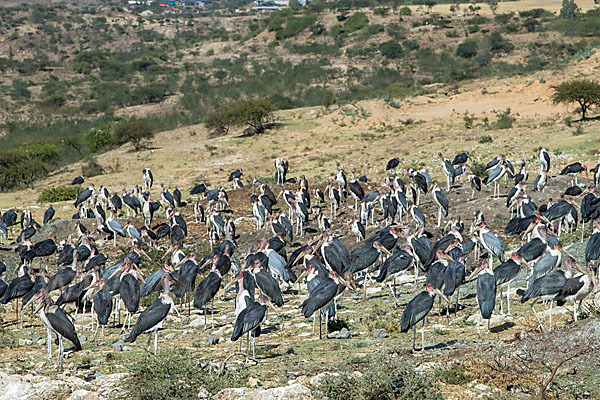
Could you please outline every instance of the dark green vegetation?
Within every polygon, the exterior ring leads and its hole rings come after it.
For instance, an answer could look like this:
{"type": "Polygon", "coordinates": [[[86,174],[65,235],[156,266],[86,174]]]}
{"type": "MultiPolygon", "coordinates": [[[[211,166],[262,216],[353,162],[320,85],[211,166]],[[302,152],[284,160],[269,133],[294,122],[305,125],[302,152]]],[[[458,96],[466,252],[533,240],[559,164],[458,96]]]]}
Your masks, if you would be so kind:
{"type": "Polygon", "coordinates": [[[387,356],[367,363],[360,367],[365,367],[360,376],[351,372],[356,370],[356,366],[348,366],[347,370],[343,370],[336,376],[329,376],[322,378],[316,390],[318,394],[331,400],[344,400],[348,399],[365,400],[439,400],[444,398],[434,380],[426,374],[421,374],[399,357],[394,358],[387,356]]]}
{"type": "Polygon", "coordinates": [[[583,120],[586,119],[589,108],[600,104],[600,85],[598,82],[584,79],[573,79],[575,80],[566,81],[556,86],[553,86],[554,92],[552,96],[552,99],[555,104],[562,103],[577,103],[583,120]]]}
{"type": "Polygon", "coordinates": [[[47,188],[42,191],[38,198],[38,202],[43,203],[48,203],[64,201],[74,201],[77,197],[77,186],[59,186],[57,187],[47,188]]]}
{"type": "MultiPolygon", "coordinates": [[[[0,9],[0,32],[8,42],[8,50],[0,54],[0,72],[5,78],[0,86],[0,147],[5,150],[0,155],[0,191],[29,185],[55,168],[123,143],[113,137],[116,122],[145,119],[155,132],[202,121],[233,102],[250,99],[269,100],[278,109],[346,103],[376,97],[396,98],[432,92],[431,84],[444,84],[454,88],[463,81],[488,77],[526,74],[547,68],[558,68],[572,58],[589,57],[600,35],[600,11],[582,12],[568,0],[559,17],[540,8],[514,14],[498,14],[491,18],[475,15],[478,5],[458,10],[465,16],[435,14],[428,11],[435,2],[392,0],[345,0],[333,2],[315,1],[308,8],[292,7],[272,14],[232,13],[233,9],[247,6],[246,1],[230,0],[208,7],[214,12],[208,17],[188,11],[178,15],[161,15],[159,7],[149,7],[155,14],[145,17],[138,14],[147,7],[134,8],[133,15],[123,10],[120,2],[103,2],[109,7],[46,6],[26,5],[0,9]],[[48,148],[43,161],[26,148],[40,145],[48,148]],[[413,2],[425,5],[419,12],[402,6],[413,2]],[[122,114],[121,109],[135,106],[141,107],[122,114]],[[332,25],[325,22],[333,15],[338,21],[332,25]]],[[[144,144],[134,136],[133,146],[138,149],[144,144]]]]}
{"type": "Polygon", "coordinates": [[[216,394],[221,389],[245,386],[248,378],[247,371],[243,368],[238,371],[230,368],[224,371],[223,376],[217,376],[217,371],[208,371],[207,362],[199,359],[188,350],[164,350],[156,356],[147,354],[131,364],[129,368],[130,373],[126,379],[124,388],[128,394],[128,398],[138,400],[183,399],[197,399],[199,390],[203,388],[212,394],[216,394]]]}
{"type": "Polygon", "coordinates": [[[271,101],[267,100],[242,100],[226,106],[216,112],[207,118],[205,122],[208,128],[213,130],[214,134],[227,134],[231,126],[247,126],[249,134],[261,133],[265,128],[266,123],[271,120],[275,107],[271,101]]]}

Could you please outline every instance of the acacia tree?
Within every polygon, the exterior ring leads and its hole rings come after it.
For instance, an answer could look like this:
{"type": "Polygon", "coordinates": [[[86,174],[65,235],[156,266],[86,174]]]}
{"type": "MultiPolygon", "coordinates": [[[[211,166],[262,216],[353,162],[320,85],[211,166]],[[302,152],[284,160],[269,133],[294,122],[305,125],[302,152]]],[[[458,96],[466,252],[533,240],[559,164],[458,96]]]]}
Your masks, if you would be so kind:
{"type": "Polygon", "coordinates": [[[582,121],[586,119],[588,110],[591,106],[600,104],[600,84],[595,81],[583,79],[576,79],[572,80],[566,81],[558,85],[552,86],[554,92],[552,95],[552,100],[554,104],[563,103],[578,103],[580,107],[582,116],[582,121]]]}
{"type": "Polygon", "coordinates": [[[273,113],[276,109],[274,104],[268,100],[257,100],[251,99],[236,102],[214,113],[206,119],[205,124],[209,129],[213,129],[215,134],[227,134],[231,126],[248,126],[250,134],[254,134],[263,132],[267,123],[272,119],[273,113]]]}
{"type": "Polygon", "coordinates": [[[147,143],[154,135],[153,129],[146,121],[138,120],[120,122],[115,128],[113,133],[114,141],[119,144],[122,144],[130,142],[136,151],[146,148],[147,143]]]}

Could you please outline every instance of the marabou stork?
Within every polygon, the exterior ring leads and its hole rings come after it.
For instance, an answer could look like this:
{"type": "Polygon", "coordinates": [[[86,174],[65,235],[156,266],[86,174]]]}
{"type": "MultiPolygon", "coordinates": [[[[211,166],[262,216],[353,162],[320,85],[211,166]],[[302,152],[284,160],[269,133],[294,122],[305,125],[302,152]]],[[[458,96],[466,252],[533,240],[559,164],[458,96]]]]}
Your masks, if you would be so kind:
{"type": "Polygon", "coordinates": [[[492,257],[498,258],[500,262],[504,262],[504,252],[506,249],[506,247],[502,241],[493,233],[488,229],[486,224],[484,221],[479,228],[479,240],[483,247],[487,250],[490,255],[490,267],[492,264],[492,257]]]}
{"type": "Polygon", "coordinates": [[[359,201],[362,201],[365,195],[364,191],[359,181],[356,180],[354,170],[352,170],[351,173],[352,179],[349,181],[348,186],[349,190],[355,201],[354,206],[355,211],[356,209],[359,201]]]}
{"type": "Polygon", "coordinates": [[[44,225],[45,225],[52,220],[55,214],[55,210],[51,204],[50,204],[48,208],[44,213],[43,221],[44,225]]]}
{"type": "Polygon", "coordinates": [[[386,171],[395,170],[398,166],[400,161],[399,158],[396,157],[389,160],[386,165],[386,171]]]}
{"type": "Polygon", "coordinates": [[[97,283],[99,289],[96,293],[93,300],[93,309],[96,314],[96,318],[97,322],[93,340],[96,338],[99,326],[102,326],[101,339],[104,340],[104,328],[108,323],[110,316],[112,312],[112,296],[109,292],[105,287],[106,283],[106,279],[102,278],[97,283]]]}
{"type": "Polygon", "coordinates": [[[261,268],[261,262],[256,258],[254,262],[254,268],[250,271],[253,275],[255,281],[261,293],[268,297],[276,306],[281,307],[283,304],[283,300],[281,290],[278,282],[263,268],[261,268]]]}
{"type": "MultiPolygon", "coordinates": [[[[328,278],[322,279],[319,285],[310,293],[308,298],[301,304],[302,312],[305,317],[309,318],[316,312],[328,306],[335,298],[341,290],[340,285],[343,285],[344,287],[351,288],[350,284],[342,278],[337,276],[335,272],[331,271],[328,278]]],[[[329,311],[327,308],[325,320],[325,331],[327,337],[328,331],[328,327],[329,311]]],[[[322,338],[321,327],[321,314],[319,311],[320,333],[320,339],[322,338]]]]}
{"type": "Polygon", "coordinates": [[[116,236],[118,235],[122,237],[126,237],[126,235],[121,224],[114,218],[114,211],[111,210],[110,215],[107,219],[105,223],[105,226],[110,230],[113,235],[113,247],[116,247],[116,236]]]}
{"type": "Polygon", "coordinates": [[[356,236],[357,242],[359,242],[365,239],[365,233],[366,233],[364,225],[362,224],[358,218],[354,217],[353,218],[352,229],[352,233],[356,236]]]}
{"type": "Polygon", "coordinates": [[[401,332],[407,332],[412,326],[413,330],[413,350],[416,351],[418,350],[415,345],[416,339],[416,324],[423,320],[422,331],[422,341],[420,350],[424,350],[424,338],[425,318],[432,308],[434,303],[434,299],[436,294],[448,301],[440,290],[428,283],[426,290],[421,292],[410,301],[403,312],[401,320],[401,332]]]}
{"type": "Polygon", "coordinates": [[[337,218],[337,213],[340,207],[341,199],[341,195],[340,190],[333,185],[333,180],[330,179],[329,184],[327,188],[328,195],[330,202],[330,217],[333,221],[334,213],[337,218]]]}
{"type": "Polygon", "coordinates": [[[38,310],[40,318],[47,330],[47,334],[48,356],[51,357],[51,350],[52,334],[56,335],[58,340],[57,369],[62,369],[62,361],[64,354],[63,338],[71,342],[74,346],[73,351],[78,351],[82,349],[79,339],[76,333],[74,325],[61,308],[53,304],[51,299],[43,289],[39,294],[39,306],[38,310]]]}
{"type": "Polygon", "coordinates": [[[235,178],[239,179],[242,177],[243,173],[242,168],[240,168],[230,173],[230,174],[227,180],[227,182],[232,182],[235,178]]]}
{"type": "MultiPolygon", "coordinates": [[[[10,300],[16,299],[16,303],[15,308],[17,325],[19,322],[19,314],[18,299],[26,295],[34,286],[33,270],[24,266],[25,274],[16,278],[9,282],[8,286],[5,288],[3,296],[0,300],[0,304],[7,304],[10,300]]],[[[21,312],[21,327],[23,323],[23,316],[21,312]]]]}
{"type": "Polygon", "coordinates": [[[94,192],[94,186],[92,183],[88,188],[84,190],[80,193],[79,194],[75,202],[74,201],[74,206],[77,207],[82,204],[86,202],[91,197],[94,192]]]}
{"type": "Polygon", "coordinates": [[[438,207],[438,220],[437,225],[439,228],[441,224],[442,212],[446,218],[448,215],[448,199],[446,195],[438,185],[437,180],[433,182],[433,187],[431,192],[434,201],[438,207]]]}
{"type": "MultiPolygon", "coordinates": [[[[569,301],[573,301],[573,315],[574,321],[578,321],[578,313],[582,303],[583,299],[589,295],[593,289],[594,285],[594,274],[590,265],[587,266],[587,272],[572,278],[568,278],[558,295],[554,299],[559,307],[569,301]]],[[[581,269],[576,264],[575,266],[581,269]]]]}
{"type": "Polygon", "coordinates": [[[569,175],[572,177],[571,181],[571,185],[575,184],[576,185],[578,184],[577,179],[578,174],[585,171],[586,176],[587,178],[588,171],[587,166],[586,166],[580,162],[575,162],[566,166],[560,173],[560,175],[569,175]]]}
{"type": "Polygon", "coordinates": [[[543,276],[546,275],[554,270],[561,264],[562,258],[562,254],[560,242],[556,242],[553,247],[548,249],[545,253],[538,261],[535,266],[532,270],[530,275],[527,280],[528,284],[528,287],[532,285],[534,281],[543,276]]]}
{"type": "Polygon", "coordinates": [[[451,186],[454,182],[455,177],[454,174],[455,170],[453,166],[453,165],[448,158],[444,157],[442,153],[438,153],[438,154],[442,161],[442,168],[446,176],[447,186],[447,191],[450,191],[451,186]]]}
{"type": "Polygon", "coordinates": [[[190,191],[190,195],[197,195],[199,201],[200,196],[204,193],[205,193],[207,189],[205,183],[198,183],[200,184],[196,184],[190,191]]]}
{"type": "Polygon", "coordinates": [[[470,200],[471,198],[472,200],[475,196],[475,191],[480,192],[481,190],[481,179],[476,175],[470,175],[469,174],[468,179],[471,185],[472,191],[470,200]]]}
{"type": "Polygon", "coordinates": [[[487,320],[487,331],[490,332],[490,319],[495,306],[495,301],[497,286],[496,278],[494,273],[485,260],[482,260],[482,268],[477,277],[476,296],[482,319],[487,320]]]}
{"type": "Polygon", "coordinates": [[[498,165],[491,170],[488,175],[483,182],[488,188],[492,184],[494,185],[494,189],[493,198],[498,198],[500,194],[499,186],[499,182],[502,177],[507,173],[508,167],[503,164],[498,165]]]}
{"type": "Polygon", "coordinates": [[[260,335],[260,325],[265,318],[267,309],[264,297],[260,296],[258,302],[252,302],[245,307],[237,316],[231,339],[231,341],[237,341],[242,335],[247,334],[247,348],[246,355],[249,356],[249,351],[248,347],[250,342],[249,337],[251,333],[252,339],[253,358],[255,358],[255,342],[256,336],[260,335]]]}
{"type": "Polygon", "coordinates": [[[196,288],[194,299],[194,307],[197,309],[203,309],[204,317],[204,326],[206,329],[207,317],[207,306],[208,302],[211,302],[211,323],[214,328],[214,299],[220,288],[222,280],[221,274],[217,268],[215,268],[213,263],[213,267],[208,275],[200,282],[196,288]]]}
{"type": "Polygon", "coordinates": [[[154,179],[153,180],[153,175],[150,169],[146,168],[142,168],[142,172],[144,183],[144,187],[146,191],[150,190],[152,188],[154,179]]]}
{"type": "Polygon", "coordinates": [[[538,149],[538,158],[540,165],[540,172],[544,171],[547,172],[550,170],[550,158],[549,154],[546,149],[540,146],[538,149]]]}
{"type": "Polygon", "coordinates": [[[406,272],[412,265],[414,258],[409,247],[408,251],[401,250],[386,259],[384,263],[380,267],[379,273],[377,277],[375,277],[375,281],[379,283],[387,283],[387,285],[393,285],[393,289],[389,286],[395,300],[396,298],[396,288],[395,279],[399,276],[405,274],[406,272]],[[392,284],[389,283],[390,280],[394,280],[392,284]]]}
{"type": "Polygon", "coordinates": [[[534,308],[535,303],[540,300],[546,301],[550,300],[550,329],[552,329],[552,306],[554,302],[554,298],[559,294],[566,283],[566,281],[569,276],[564,273],[566,272],[558,270],[540,277],[530,284],[519,302],[524,303],[531,299],[534,299],[531,305],[532,309],[540,327],[544,332],[544,328],[534,308]]]}
{"type": "Polygon", "coordinates": [[[163,284],[163,291],[153,303],[141,313],[127,340],[129,342],[133,343],[141,333],[149,332],[149,338],[147,348],[149,352],[151,341],[153,331],[155,336],[154,347],[154,354],[157,355],[158,333],[158,329],[162,329],[162,324],[169,312],[173,309],[179,316],[179,313],[176,308],[170,295],[170,289],[171,281],[179,286],[180,284],[168,273],[162,274],[163,284]]]}

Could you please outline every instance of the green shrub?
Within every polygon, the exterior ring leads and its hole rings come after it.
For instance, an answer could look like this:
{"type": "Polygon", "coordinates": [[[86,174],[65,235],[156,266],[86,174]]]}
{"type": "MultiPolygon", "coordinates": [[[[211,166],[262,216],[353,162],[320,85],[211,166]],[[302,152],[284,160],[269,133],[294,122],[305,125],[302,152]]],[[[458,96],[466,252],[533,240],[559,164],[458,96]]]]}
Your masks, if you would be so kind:
{"type": "Polygon", "coordinates": [[[503,37],[498,31],[494,31],[496,32],[492,32],[488,38],[488,43],[492,52],[500,53],[498,52],[510,53],[514,49],[514,45],[507,39],[503,37]]]}
{"type": "Polygon", "coordinates": [[[58,147],[54,144],[46,142],[40,142],[33,144],[26,145],[13,149],[0,151],[0,190],[4,191],[29,185],[37,179],[47,175],[57,164],[59,159],[60,153],[58,147]]]}
{"type": "Polygon", "coordinates": [[[343,25],[344,29],[344,33],[350,34],[359,30],[363,28],[368,25],[369,19],[364,13],[360,12],[356,12],[345,20],[343,25]]]}
{"type": "Polygon", "coordinates": [[[479,25],[475,25],[477,24],[473,25],[469,25],[467,28],[467,29],[470,34],[475,33],[479,31],[479,25]]]}
{"type": "Polygon", "coordinates": [[[470,58],[474,57],[477,53],[477,40],[475,39],[466,39],[464,42],[458,45],[456,51],[456,55],[465,58],[470,58]]]}
{"type": "Polygon", "coordinates": [[[330,400],[345,400],[349,399],[366,400],[442,400],[443,396],[437,384],[428,376],[415,371],[411,366],[406,365],[406,362],[397,358],[381,358],[369,363],[359,376],[350,372],[343,371],[336,376],[328,376],[320,380],[319,385],[315,388],[318,398],[326,398],[330,400]]]}
{"type": "Polygon", "coordinates": [[[418,41],[414,40],[405,40],[403,43],[404,47],[409,51],[416,50],[420,48],[418,41]]]}
{"type": "Polygon", "coordinates": [[[31,93],[28,88],[27,82],[17,78],[12,81],[12,86],[10,94],[13,100],[28,99],[31,97],[31,93]]]}
{"type": "Polygon", "coordinates": [[[495,129],[508,129],[512,128],[515,118],[510,115],[511,111],[509,107],[505,111],[497,114],[497,119],[494,125],[495,129]]]}
{"type": "Polygon", "coordinates": [[[40,203],[52,203],[66,201],[74,201],[77,196],[77,186],[59,186],[57,187],[43,189],[37,200],[40,203]]]}
{"type": "Polygon", "coordinates": [[[404,48],[396,42],[392,40],[379,44],[379,50],[384,57],[392,59],[396,59],[402,57],[404,52],[404,48]]]}
{"type": "Polygon", "coordinates": [[[479,143],[481,144],[485,144],[492,143],[493,141],[492,137],[488,135],[484,135],[479,138],[479,143]]]}
{"type": "Polygon", "coordinates": [[[384,16],[388,14],[389,12],[389,8],[387,7],[376,7],[373,11],[374,14],[377,15],[384,16]]]}
{"type": "Polygon", "coordinates": [[[445,36],[449,38],[457,38],[458,36],[458,32],[457,34],[456,30],[449,30],[445,32],[445,36]]]}
{"type": "Polygon", "coordinates": [[[454,365],[447,369],[440,369],[435,372],[435,377],[437,380],[450,385],[465,385],[469,383],[473,380],[472,376],[466,373],[466,368],[461,365],[454,365]]]}
{"type": "Polygon", "coordinates": [[[112,126],[109,125],[98,128],[93,128],[87,133],[86,133],[84,138],[88,149],[88,153],[93,154],[105,149],[115,142],[113,142],[112,126]]]}
{"type": "MultiPolygon", "coordinates": [[[[487,173],[485,169],[486,164],[476,161],[471,163],[470,167],[471,173],[483,179],[487,174],[487,173]]],[[[489,136],[482,136],[479,142],[482,143],[491,143],[493,139],[489,136]],[[489,138],[489,141],[483,142],[482,141],[483,138],[489,138]]]]}
{"type": "Polygon", "coordinates": [[[375,35],[381,32],[384,32],[384,26],[380,24],[371,24],[370,26],[369,24],[365,32],[365,36],[368,37],[375,35]]]}
{"type": "Polygon", "coordinates": [[[136,361],[128,364],[129,374],[125,379],[124,388],[130,399],[137,400],[196,399],[201,388],[206,389],[212,396],[223,388],[244,386],[247,382],[248,374],[246,367],[239,370],[227,369],[222,377],[217,377],[215,373],[211,374],[206,370],[200,369],[197,355],[188,350],[178,349],[167,349],[160,352],[157,356],[151,355],[145,355],[136,361]]]}
{"type": "Polygon", "coordinates": [[[405,6],[399,10],[399,14],[403,16],[410,16],[412,13],[411,9],[409,7],[405,6]]]}
{"type": "Polygon", "coordinates": [[[92,177],[104,174],[104,168],[98,163],[96,159],[92,158],[90,158],[86,163],[82,165],[82,175],[86,177],[92,177]]]}

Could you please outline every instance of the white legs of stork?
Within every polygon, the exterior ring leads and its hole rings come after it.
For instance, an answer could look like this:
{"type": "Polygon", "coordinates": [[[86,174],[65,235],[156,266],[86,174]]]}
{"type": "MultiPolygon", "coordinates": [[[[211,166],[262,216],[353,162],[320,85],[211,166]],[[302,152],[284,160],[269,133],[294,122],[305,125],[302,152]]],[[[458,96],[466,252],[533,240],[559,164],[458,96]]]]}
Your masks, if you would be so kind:
{"type": "MultiPolygon", "coordinates": [[[[510,308],[510,283],[508,283],[506,287],[506,298],[508,315],[512,314],[511,313],[510,308]]],[[[500,287],[500,306],[501,314],[504,315],[503,302],[504,297],[503,293],[503,289],[504,288],[500,287]]]]}
{"type": "Polygon", "coordinates": [[[420,351],[424,350],[424,332],[426,317],[424,317],[422,321],[422,327],[421,334],[422,338],[421,342],[421,346],[418,350],[415,345],[416,343],[416,323],[413,327],[413,352],[420,351]]]}
{"type": "MultiPolygon", "coordinates": [[[[531,303],[531,307],[533,311],[539,326],[542,331],[543,332],[547,332],[546,331],[534,307],[535,303],[540,299],[538,298],[537,298],[531,303]]],[[[554,300],[550,299],[550,306],[549,310],[550,318],[549,317],[550,330],[552,330],[552,309],[554,300]]]]}
{"type": "Polygon", "coordinates": [[[441,225],[442,212],[442,208],[440,207],[439,206],[438,214],[437,227],[440,227],[441,225]]]}
{"type": "Polygon", "coordinates": [[[159,325],[156,325],[154,329],[149,332],[149,335],[147,347],[147,351],[150,351],[151,343],[152,333],[154,333],[155,340],[154,341],[154,353],[155,357],[157,354],[158,334],[159,325]]]}

